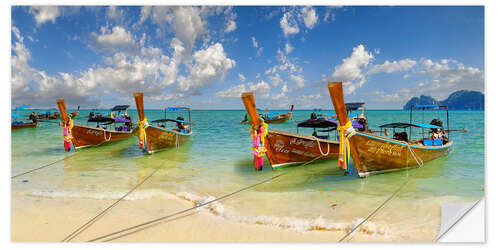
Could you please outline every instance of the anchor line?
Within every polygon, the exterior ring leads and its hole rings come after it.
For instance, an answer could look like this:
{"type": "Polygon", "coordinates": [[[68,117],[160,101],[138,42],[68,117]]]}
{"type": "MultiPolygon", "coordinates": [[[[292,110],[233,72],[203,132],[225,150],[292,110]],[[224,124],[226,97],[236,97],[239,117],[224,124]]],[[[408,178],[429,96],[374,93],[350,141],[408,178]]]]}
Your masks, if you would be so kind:
{"type": "Polygon", "coordinates": [[[109,138],[106,138],[106,129],[103,129],[104,133],[104,138],[106,142],[110,141],[112,134],[111,132],[107,132],[109,133],[109,138]]]}
{"type": "MultiPolygon", "coordinates": [[[[146,226],[153,224],[172,217],[183,214],[190,211],[197,209],[218,201],[228,198],[237,194],[244,191],[248,190],[257,186],[276,179],[292,172],[285,172],[280,174],[251,185],[245,187],[201,204],[199,204],[190,208],[186,209],[155,219],[139,224],[110,233],[90,240],[87,242],[94,242],[108,238],[105,242],[120,238],[126,235],[137,232],[141,230],[140,228],[146,226]],[[136,231],[131,232],[129,231],[136,229],[136,231]],[[114,235],[116,237],[109,238],[114,235]],[[121,233],[123,235],[117,235],[121,233]]],[[[297,167],[305,166],[325,156],[321,155],[297,167]]]]}
{"type": "Polygon", "coordinates": [[[327,151],[326,155],[325,152],[324,154],[321,147],[320,142],[318,138],[315,138],[318,145],[319,151],[322,156],[328,156],[330,152],[330,143],[327,142],[327,151]]]}
{"type": "Polygon", "coordinates": [[[145,178],[126,193],[112,204],[81,226],[74,231],[63,239],[62,242],[68,242],[70,241],[87,229],[94,223],[102,216],[114,207],[120,202],[123,200],[140,186],[144,183],[158,171],[160,169],[155,169],[150,175],[145,178]]]}
{"type": "MultiPolygon", "coordinates": [[[[363,224],[367,221],[375,214],[380,210],[402,190],[404,186],[406,186],[409,182],[411,178],[409,178],[415,176],[415,172],[412,176],[408,176],[408,172],[407,175],[406,180],[402,183],[400,187],[394,191],[391,195],[365,218],[357,225],[339,240],[338,242],[342,242],[343,241],[349,236],[353,233],[363,224]]],[[[418,170],[419,169],[421,169],[424,164],[423,160],[412,150],[409,144],[407,144],[407,145],[412,156],[419,166],[418,170]]],[[[407,159],[407,163],[408,165],[408,161],[407,159]]],[[[408,160],[408,155],[407,158],[408,160]]]]}
{"type": "Polygon", "coordinates": [[[39,167],[16,175],[12,176],[11,179],[18,178],[16,177],[22,176],[29,173],[51,166],[66,159],[70,158],[74,156],[74,154],[67,156],[61,159],[57,160],[53,162],[39,167]]]}

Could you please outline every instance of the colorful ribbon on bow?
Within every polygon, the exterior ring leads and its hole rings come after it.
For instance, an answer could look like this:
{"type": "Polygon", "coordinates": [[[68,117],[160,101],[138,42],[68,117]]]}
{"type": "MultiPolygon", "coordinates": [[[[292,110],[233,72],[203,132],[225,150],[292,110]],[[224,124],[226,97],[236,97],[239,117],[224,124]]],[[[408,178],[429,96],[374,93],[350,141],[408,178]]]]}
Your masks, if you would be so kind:
{"type": "Polygon", "coordinates": [[[147,145],[145,128],[148,126],[147,119],[147,118],[142,119],[144,120],[138,121],[139,135],[139,148],[144,149],[142,150],[147,150],[147,145]]]}
{"type": "Polygon", "coordinates": [[[349,138],[353,136],[356,132],[352,126],[351,121],[349,121],[343,126],[338,126],[337,131],[338,129],[339,135],[339,149],[338,166],[346,172],[350,172],[350,147],[349,138]]]}
{"type": "Polygon", "coordinates": [[[265,153],[267,150],[264,143],[265,138],[268,133],[268,126],[262,119],[261,122],[260,129],[255,129],[253,125],[251,128],[251,135],[253,142],[253,147],[251,148],[254,152],[251,153],[254,155],[254,166],[256,170],[262,170],[263,164],[263,157],[265,153]]]}
{"type": "Polygon", "coordinates": [[[61,123],[63,132],[63,138],[65,151],[68,151],[69,153],[71,146],[71,140],[73,139],[72,135],[73,121],[70,116],[69,118],[68,116],[68,120],[65,124],[63,120],[61,123]]]}

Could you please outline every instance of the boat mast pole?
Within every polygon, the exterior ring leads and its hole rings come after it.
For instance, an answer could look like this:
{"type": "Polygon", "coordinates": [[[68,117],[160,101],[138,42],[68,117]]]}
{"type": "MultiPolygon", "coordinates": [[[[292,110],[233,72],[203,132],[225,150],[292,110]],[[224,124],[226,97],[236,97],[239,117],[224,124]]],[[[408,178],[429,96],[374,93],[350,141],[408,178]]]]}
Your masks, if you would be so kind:
{"type": "MultiPolygon", "coordinates": [[[[339,126],[343,126],[349,121],[346,110],[343,93],[342,82],[329,82],[328,87],[331,99],[332,102],[339,121],[339,126]]],[[[356,146],[354,140],[349,141],[350,145],[350,152],[354,162],[359,174],[359,168],[361,167],[356,146]]]]}

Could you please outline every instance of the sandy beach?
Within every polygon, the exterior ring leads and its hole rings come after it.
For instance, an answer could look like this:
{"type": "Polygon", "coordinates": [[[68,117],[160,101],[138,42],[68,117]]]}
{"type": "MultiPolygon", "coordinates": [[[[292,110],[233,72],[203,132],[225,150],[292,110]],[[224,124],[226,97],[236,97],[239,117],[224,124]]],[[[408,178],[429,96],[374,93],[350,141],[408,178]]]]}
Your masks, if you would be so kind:
{"type": "MultiPolygon", "coordinates": [[[[133,242],[256,242],[335,242],[341,239],[348,231],[349,227],[335,229],[318,227],[317,230],[300,232],[292,229],[284,229],[274,225],[264,225],[258,222],[254,224],[230,220],[220,216],[211,207],[207,209],[199,209],[156,223],[127,235],[122,235],[118,238],[107,238],[112,241],[133,242]]],[[[12,242],[59,242],[71,233],[114,202],[114,200],[106,199],[102,200],[83,198],[51,198],[29,195],[12,195],[12,242]]],[[[193,203],[179,199],[156,198],[139,200],[125,200],[121,202],[71,241],[76,242],[85,242],[98,237],[179,211],[192,207],[193,203]]],[[[432,223],[437,230],[424,232],[414,229],[413,237],[390,235],[382,235],[369,223],[344,241],[351,242],[430,241],[428,237],[437,233],[440,221],[438,219],[432,223]]],[[[385,217],[382,212],[379,217],[385,217]]],[[[430,215],[435,218],[440,215],[430,215]]]]}
{"type": "MultiPolygon", "coordinates": [[[[231,242],[238,242],[261,241],[265,242],[282,241],[310,242],[315,241],[335,241],[345,232],[306,232],[302,233],[291,230],[283,230],[267,226],[232,222],[215,216],[204,210],[198,210],[163,221],[143,230],[114,240],[128,242],[206,242],[210,241],[231,242]]],[[[21,242],[56,242],[61,240],[115,201],[109,200],[81,199],[51,199],[28,196],[12,196],[12,241],[21,242]]],[[[105,215],[85,231],[73,239],[73,241],[82,242],[128,227],[166,215],[192,206],[190,202],[171,199],[158,200],[124,201],[105,215]]]]}

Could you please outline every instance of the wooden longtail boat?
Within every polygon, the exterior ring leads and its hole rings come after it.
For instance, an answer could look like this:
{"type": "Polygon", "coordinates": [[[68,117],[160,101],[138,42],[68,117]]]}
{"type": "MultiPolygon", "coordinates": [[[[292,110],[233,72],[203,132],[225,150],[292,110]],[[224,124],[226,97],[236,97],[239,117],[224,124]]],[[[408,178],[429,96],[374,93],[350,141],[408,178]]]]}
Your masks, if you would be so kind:
{"type": "Polygon", "coordinates": [[[190,127],[191,126],[190,109],[185,107],[167,108],[170,110],[184,110],[188,112],[189,118],[188,123],[185,122],[181,116],[176,119],[163,119],[152,121],[148,123],[144,112],[143,93],[135,93],[134,96],[139,117],[138,125],[139,126],[135,133],[139,140],[139,147],[142,148],[145,153],[151,154],[158,151],[179,146],[189,140],[192,134],[190,127]],[[166,123],[175,124],[175,128],[167,128],[166,123]]]}
{"type": "Polygon", "coordinates": [[[37,123],[35,122],[28,123],[20,122],[12,122],[11,125],[11,130],[16,130],[26,128],[33,128],[37,127],[37,123]]]}
{"type": "MultiPolygon", "coordinates": [[[[18,114],[12,114],[11,116],[13,120],[11,123],[11,130],[17,130],[25,128],[32,128],[37,127],[38,123],[37,122],[36,116],[32,114],[29,118],[32,122],[27,123],[29,122],[18,121],[17,118],[19,118],[23,117],[18,114]]],[[[17,106],[15,110],[22,110],[29,106],[30,105],[22,105],[18,107],[17,106]]]]}
{"type": "MultiPolygon", "coordinates": [[[[279,114],[275,112],[266,112],[258,115],[267,123],[282,123],[287,121],[292,117],[292,113],[294,108],[294,105],[291,105],[290,111],[288,113],[280,114],[279,114]]],[[[249,121],[246,115],[245,118],[241,123],[247,124],[251,124],[251,121],[249,121]]]]}
{"type": "MultiPolygon", "coordinates": [[[[122,118],[98,117],[89,116],[88,122],[97,123],[96,127],[79,124],[74,124],[70,131],[71,137],[71,141],[75,150],[85,147],[94,146],[125,140],[133,136],[133,130],[131,118],[129,116],[128,119],[122,118]],[[117,127],[115,123],[122,123],[125,125],[117,127]]],[[[61,120],[64,125],[67,122],[71,119],[68,115],[65,105],[64,99],[60,99],[56,101],[61,115],[61,120]]],[[[127,109],[125,108],[117,111],[123,111],[127,109]]],[[[127,107],[129,105],[122,105],[127,107]]]]}
{"type": "MultiPolygon", "coordinates": [[[[424,138],[412,141],[410,132],[410,138],[401,138],[401,134],[397,135],[399,140],[358,131],[348,139],[350,144],[350,152],[357,170],[359,176],[364,177],[373,174],[399,170],[411,167],[417,167],[425,162],[430,161],[448,154],[453,150],[453,141],[448,138],[444,137],[437,142],[424,138]],[[432,145],[434,142],[436,146],[432,145]]],[[[328,86],[331,98],[333,104],[341,126],[344,126],[348,120],[344,103],[342,84],[341,82],[329,82],[328,86]]],[[[410,119],[409,127],[415,127],[423,129],[427,128],[437,130],[442,130],[442,126],[429,125],[425,124],[413,124],[410,119]]],[[[447,115],[448,110],[446,106],[447,115]]]]}
{"type": "Polygon", "coordinates": [[[79,114],[80,106],[78,106],[77,111],[73,112],[70,113],[71,117],[74,118],[78,116],[79,114]]]}
{"type": "MultiPolygon", "coordinates": [[[[338,141],[334,140],[323,139],[313,136],[309,136],[276,130],[269,129],[266,137],[265,138],[264,145],[267,150],[266,154],[273,168],[310,161],[314,159],[329,159],[338,157],[338,141]]],[[[260,119],[255,105],[254,96],[252,92],[242,93],[242,100],[248,113],[250,120],[253,125],[260,124],[260,119]]]]}
{"type": "Polygon", "coordinates": [[[37,114],[38,119],[47,120],[51,120],[60,118],[60,113],[56,112],[52,113],[49,112],[45,113],[37,114]]]}

